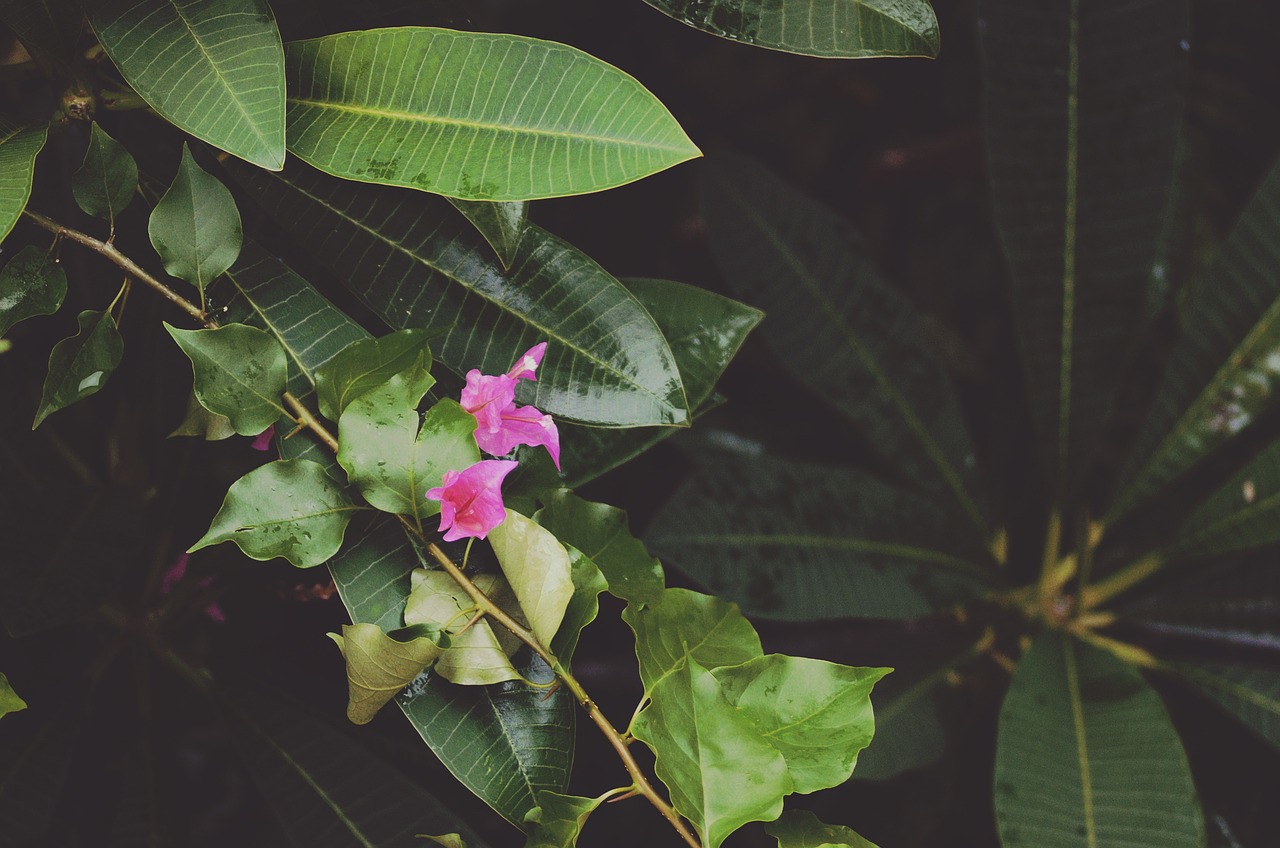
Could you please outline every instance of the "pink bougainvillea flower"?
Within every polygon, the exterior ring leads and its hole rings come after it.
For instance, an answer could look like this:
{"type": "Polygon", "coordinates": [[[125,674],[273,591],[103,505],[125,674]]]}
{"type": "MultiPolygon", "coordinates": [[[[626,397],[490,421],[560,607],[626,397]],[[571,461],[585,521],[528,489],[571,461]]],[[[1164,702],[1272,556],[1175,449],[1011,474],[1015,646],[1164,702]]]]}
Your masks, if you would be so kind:
{"type": "Polygon", "coordinates": [[[264,452],[270,450],[275,432],[275,425],[273,424],[256,436],[251,445],[252,449],[264,452]]]}
{"type": "Polygon", "coordinates": [[[503,478],[518,465],[515,461],[483,460],[460,472],[451,470],[445,473],[441,486],[427,490],[426,498],[441,502],[441,522],[439,528],[446,542],[468,537],[484,539],[491,530],[505,520],[505,510],[500,489],[503,478]]]}
{"type": "Polygon", "coordinates": [[[485,375],[475,368],[466,374],[466,385],[461,394],[461,406],[477,418],[476,441],[481,450],[496,457],[506,455],[518,445],[545,446],[556,466],[560,467],[560,451],[558,431],[551,417],[530,406],[516,406],[514,399],[516,385],[520,379],[536,380],[536,370],[543,357],[547,345],[544,341],[522,355],[505,375],[485,375]]]}
{"type": "MultiPolygon", "coordinates": [[[[185,576],[189,560],[189,554],[183,552],[178,558],[162,575],[160,591],[162,595],[167,595],[182,581],[185,576]]],[[[205,606],[205,616],[217,623],[226,623],[226,615],[216,601],[205,606]]],[[[203,578],[195,585],[199,589],[207,588],[214,582],[211,574],[203,578]]]]}

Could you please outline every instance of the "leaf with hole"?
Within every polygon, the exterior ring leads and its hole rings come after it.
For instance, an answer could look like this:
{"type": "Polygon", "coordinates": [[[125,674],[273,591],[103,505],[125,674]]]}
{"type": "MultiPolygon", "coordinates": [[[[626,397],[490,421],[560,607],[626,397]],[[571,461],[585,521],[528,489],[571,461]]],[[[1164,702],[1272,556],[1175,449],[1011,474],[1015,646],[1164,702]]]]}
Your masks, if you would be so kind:
{"type": "Polygon", "coordinates": [[[51,351],[43,393],[32,427],[34,430],[48,416],[98,392],[113,372],[123,356],[124,342],[117,328],[115,320],[109,312],[83,311],[78,316],[79,333],[75,336],[58,342],[51,351]]]}
{"type": "Polygon", "coordinates": [[[173,182],[152,211],[148,227],[150,239],[168,274],[194,284],[203,298],[206,287],[236,261],[242,247],[243,237],[240,216],[233,197],[224,185],[195,162],[184,142],[181,163],[173,182]]]}
{"type": "Polygon", "coordinates": [[[118,215],[130,202],[138,186],[138,171],[136,163],[125,147],[94,122],[91,126],[89,142],[82,165],[72,176],[72,194],[80,208],[89,215],[114,223],[118,215]]]}
{"type": "Polygon", "coordinates": [[[189,331],[177,329],[165,323],[165,327],[193,364],[195,393],[201,404],[211,412],[226,416],[238,435],[256,436],[286,413],[281,398],[287,387],[286,355],[279,342],[265,331],[242,324],[233,324],[214,329],[189,331]]]}
{"type": "Polygon", "coordinates": [[[61,266],[43,249],[30,244],[17,252],[0,271],[0,336],[6,334],[13,325],[32,317],[54,314],[61,306],[67,290],[66,275],[61,266]]]}
{"type": "Polygon", "coordinates": [[[401,690],[435,662],[448,646],[449,638],[438,629],[420,625],[387,632],[372,624],[343,625],[342,634],[327,634],[338,646],[345,661],[349,692],[347,712],[348,719],[356,724],[365,724],[401,690]]]}

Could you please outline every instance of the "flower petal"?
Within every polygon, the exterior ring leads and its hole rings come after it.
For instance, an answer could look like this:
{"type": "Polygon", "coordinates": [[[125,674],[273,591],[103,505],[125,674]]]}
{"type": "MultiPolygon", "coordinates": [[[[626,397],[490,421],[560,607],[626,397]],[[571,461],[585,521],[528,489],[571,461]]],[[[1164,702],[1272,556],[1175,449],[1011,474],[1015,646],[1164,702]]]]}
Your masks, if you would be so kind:
{"type": "Polygon", "coordinates": [[[528,350],[512,367],[506,375],[516,380],[522,379],[536,380],[536,369],[541,362],[547,346],[547,342],[541,342],[528,350]]]}

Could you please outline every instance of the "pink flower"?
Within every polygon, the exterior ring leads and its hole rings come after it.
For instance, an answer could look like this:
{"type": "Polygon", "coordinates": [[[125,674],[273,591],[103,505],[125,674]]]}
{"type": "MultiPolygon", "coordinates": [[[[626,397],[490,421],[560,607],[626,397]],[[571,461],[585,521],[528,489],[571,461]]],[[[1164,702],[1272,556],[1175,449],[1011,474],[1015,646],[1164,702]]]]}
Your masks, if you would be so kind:
{"type": "Polygon", "coordinates": [[[426,498],[441,501],[441,521],[439,530],[444,533],[444,541],[453,541],[468,537],[484,539],[491,530],[505,520],[505,510],[500,489],[503,478],[518,465],[515,461],[483,460],[460,472],[451,470],[445,473],[442,486],[427,490],[426,498]]]}
{"type": "Polygon", "coordinates": [[[275,424],[272,424],[265,430],[256,436],[251,445],[251,449],[264,452],[270,450],[275,431],[275,424]]]}
{"type": "Polygon", "coordinates": [[[477,445],[486,453],[497,456],[506,455],[518,445],[545,446],[556,466],[560,468],[560,448],[557,428],[551,417],[530,406],[516,406],[514,399],[516,386],[520,379],[536,380],[536,370],[547,347],[544,341],[527,351],[505,375],[484,375],[476,368],[468,372],[460,400],[462,407],[475,416],[478,424],[475,434],[477,445]]]}
{"type": "MultiPolygon", "coordinates": [[[[162,575],[160,591],[162,595],[167,595],[182,581],[185,576],[189,560],[189,554],[183,552],[174,563],[162,575]]],[[[205,607],[205,616],[217,623],[226,623],[225,614],[217,602],[212,602],[205,607]]],[[[195,586],[199,589],[209,588],[214,578],[210,575],[199,580],[195,586]]]]}

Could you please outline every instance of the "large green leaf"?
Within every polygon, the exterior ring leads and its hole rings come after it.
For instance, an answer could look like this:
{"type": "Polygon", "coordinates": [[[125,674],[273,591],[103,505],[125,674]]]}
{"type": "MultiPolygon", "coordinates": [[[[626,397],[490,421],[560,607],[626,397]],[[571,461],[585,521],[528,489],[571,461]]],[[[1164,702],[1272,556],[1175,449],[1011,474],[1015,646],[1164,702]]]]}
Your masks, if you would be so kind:
{"type": "Polygon", "coordinates": [[[114,223],[118,213],[128,205],[138,187],[138,169],[135,161],[124,146],[104,131],[95,121],[91,126],[90,137],[83,162],[72,178],[72,193],[78,205],[88,214],[109,221],[114,231],[114,223]]]}
{"type": "Polygon", "coordinates": [[[986,93],[986,137],[995,216],[1012,273],[1015,313],[1029,384],[1044,474],[1063,493],[1077,485],[1087,468],[1109,416],[1115,385],[1139,326],[1168,197],[1181,114],[1180,90],[1185,57],[1175,48],[1188,34],[1187,0],[1078,0],[1032,5],[1016,0],[982,0],[979,6],[986,93]]]}
{"type": "Polygon", "coordinates": [[[60,308],[67,290],[67,280],[62,265],[54,260],[48,251],[34,245],[28,245],[11,257],[0,272],[0,336],[6,334],[13,325],[32,317],[53,314],[60,308]]]}
{"type": "MultiPolygon", "coordinates": [[[[537,806],[534,794],[541,789],[564,793],[573,757],[574,709],[572,697],[562,688],[550,692],[518,682],[487,686],[457,686],[432,675],[416,680],[396,701],[417,731],[455,776],[506,819],[519,826],[528,812],[537,806]]],[[[399,525],[388,517],[348,544],[329,566],[353,621],[374,623],[389,631],[400,626],[410,587],[410,572],[422,564],[399,525]]],[[[533,657],[517,663],[521,676],[538,683],[550,682],[552,675],[542,662],[533,657]]]]}
{"type": "Polygon", "coordinates": [[[1280,540],[1280,443],[1272,446],[1253,459],[1243,470],[1210,497],[1183,522],[1166,549],[1169,554],[1198,555],[1217,554],[1258,547],[1280,540]]]}
{"type": "Polygon", "coordinates": [[[749,160],[725,157],[709,161],[703,184],[703,203],[712,251],[718,264],[740,296],[769,315],[762,329],[780,358],[800,380],[862,427],[876,447],[917,482],[932,491],[948,492],[985,536],[985,521],[975,496],[972,447],[952,389],[940,367],[931,358],[922,318],[908,300],[883,280],[867,260],[854,251],[852,225],[749,160]]]}
{"type": "Polygon", "coordinates": [[[0,0],[0,22],[11,29],[46,73],[61,77],[69,75],[74,59],[74,54],[82,27],[82,14],[78,0],[0,0]]]}
{"type": "Polygon", "coordinates": [[[211,412],[226,416],[239,435],[256,435],[274,423],[279,416],[287,413],[280,399],[287,387],[287,360],[283,348],[268,332],[247,325],[235,324],[207,330],[181,330],[164,323],[165,328],[192,362],[195,392],[202,405],[211,412]]]}
{"type": "Polygon", "coordinates": [[[876,846],[847,827],[826,825],[812,813],[807,811],[788,810],[778,820],[765,826],[765,831],[778,840],[778,848],[876,848],[876,846]]]}
{"type": "Polygon", "coordinates": [[[425,843],[415,835],[422,832],[459,832],[469,848],[486,848],[486,844],[458,818],[450,806],[416,784],[347,735],[297,709],[262,694],[237,693],[225,699],[227,720],[235,730],[231,735],[235,748],[292,844],[301,848],[420,848],[425,843]]]}
{"type": "Polygon", "coordinates": [[[96,393],[100,390],[121,360],[124,350],[124,342],[110,313],[87,310],[78,315],[78,335],[59,341],[52,350],[42,396],[32,427],[34,430],[49,415],[96,393]]]}
{"type": "Polygon", "coordinates": [[[1157,694],[1134,669],[1107,653],[1051,631],[1041,634],[1018,665],[1000,714],[995,777],[995,809],[1003,846],[1049,848],[1204,848],[1205,834],[1200,808],[1183,747],[1157,694]]]}
{"type": "Polygon", "coordinates": [[[219,180],[201,168],[192,157],[185,142],[180,163],[173,182],[151,212],[148,228],[150,240],[163,262],[166,272],[196,286],[203,299],[205,287],[235,262],[242,247],[243,237],[241,220],[234,198],[219,180]]]}
{"type": "Polygon", "coordinates": [[[936,18],[927,0],[709,0],[646,0],[649,5],[690,26],[726,38],[761,47],[807,55],[834,58],[899,57],[903,56],[934,57],[939,53],[940,41],[936,18]]]}
{"type": "Polygon", "coordinates": [[[408,187],[471,200],[509,201],[592,192],[628,183],[700,155],[666,108],[631,76],[570,46],[526,37],[418,27],[401,27],[338,34],[287,45],[289,150],[320,170],[349,179],[408,187]]]}
{"type": "Polygon", "coordinates": [[[525,201],[506,202],[472,201],[450,198],[451,204],[463,214],[477,229],[494,250],[504,267],[509,267],[527,224],[529,203],[525,201]]]}
{"type": "Polygon", "coordinates": [[[1275,164],[1242,214],[1201,285],[1195,287],[1182,314],[1185,319],[1183,335],[1174,350],[1154,404],[1123,473],[1121,489],[1110,511],[1114,519],[1211,453],[1272,405],[1280,364],[1273,353],[1280,342],[1280,163],[1275,164]]]}
{"type": "Polygon", "coordinates": [[[285,160],[285,82],[283,49],[273,13],[266,0],[97,0],[91,3],[91,22],[103,47],[130,86],[159,114],[179,128],[223,150],[265,169],[280,170],[285,160]]]}
{"type": "Polygon", "coordinates": [[[731,455],[702,465],[652,522],[646,540],[665,563],[685,571],[714,593],[739,603],[752,615],[785,620],[835,619],[852,617],[913,618],[951,607],[982,592],[995,577],[983,565],[984,553],[971,542],[965,528],[929,502],[857,472],[760,457],[745,458],[731,455]]]}
{"type": "Polygon", "coordinates": [[[696,661],[708,669],[737,665],[763,656],[760,640],[753,627],[742,615],[737,606],[714,597],[684,589],[665,589],[657,599],[641,606],[629,605],[622,616],[634,632],[640,676],[647,693],[690,660],[696,661]]]}
{"type": "Polygon", "coordinates": [[[1280,749],[1280,674],[1275,669],[1261,666],[1231,665],[1219,663],[1175,664],[1166,668],[1188,681],[1231,713],[1275,747],[1280,749]]]}
{"type": "Polygon", "coordinates": [[[6,115],[0,115],[0,243],[7,237],[27,204],[31,192],[35,161],[46,140],[48,128],[48,123],[28,124],[6,115]]]}
{"type": "Polygon", "coordinates": [[[442,200],[388,188],[354,185],[295,168],[280,178],[238,167],[235,172],[266,207],[347,283],[348,287],[393,328],[424,327],[445,333],[432,349],[441,362],[461,374],[474,367],[487,374],[504,374],[518,356],[541,340],[549,343],[536,383],[521,381],[519,400],[559,416],[607,426],[684,425],[689,418],[683,385],[672,352],[648,313],[624,287],[586,256],[538,227],[527,228],[509,272],[501,267],[486,242],[442,200]]]}

